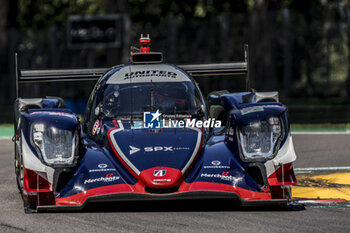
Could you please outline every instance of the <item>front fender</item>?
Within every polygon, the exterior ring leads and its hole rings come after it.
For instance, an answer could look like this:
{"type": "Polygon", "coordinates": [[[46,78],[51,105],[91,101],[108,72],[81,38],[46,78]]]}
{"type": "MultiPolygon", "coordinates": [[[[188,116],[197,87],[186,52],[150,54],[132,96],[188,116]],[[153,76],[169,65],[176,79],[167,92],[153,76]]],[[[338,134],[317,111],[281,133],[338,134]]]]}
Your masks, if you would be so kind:
{"type": "Polygon", "coordinates": [[[236,154],[232,153],[225,142],[219,142],[212,145],[207,145],[203,151],[201,157],[192,171],[185,180],[187,183],[204,182],[220,183],[223,184],[231,185],[234,187],[239,187],[248,190],[256,192],[263,192],[262,188],[251,178],[244,167],[243,167],[236,154]]]}

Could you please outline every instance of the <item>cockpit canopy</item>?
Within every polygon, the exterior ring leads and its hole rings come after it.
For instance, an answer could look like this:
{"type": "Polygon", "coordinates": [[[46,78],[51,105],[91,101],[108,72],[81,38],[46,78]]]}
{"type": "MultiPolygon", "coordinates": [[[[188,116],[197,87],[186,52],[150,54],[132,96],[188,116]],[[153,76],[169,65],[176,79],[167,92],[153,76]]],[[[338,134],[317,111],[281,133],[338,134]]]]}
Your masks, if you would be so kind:
{"type": "Polygon", "coordinates": [[[108,72],[101,79],[93,91],[88,104],[90,111],[88,118],[90,122],[94,122],[96,118],[127,119],[131,116],[137,116],[142,117],[145,111],[155,111],[159,110],[162,114],[174,115],[179,114],[191,115],[192,117],[196,117],[198,113],[206,115],[204,99],[198,87],[193,81],[187,73],[174,66],[166,64],[153,64],[151,65],[130,65],[117,68],[108,72]]]}
{"type": "Polygon", "coordinates": [[[158,110],[164,114],[182,113],[193,114],[201,107],[201,100],[195,96],[195,88],[192,82],[152,82],[150,83],[140,83],[118,84],[108,84],[103,94],[102,102],[100,104],[102,113],[107,117],[114,118],[119,116],[136,115],[143,114],[144,111],[149,111],[158,110]]]}

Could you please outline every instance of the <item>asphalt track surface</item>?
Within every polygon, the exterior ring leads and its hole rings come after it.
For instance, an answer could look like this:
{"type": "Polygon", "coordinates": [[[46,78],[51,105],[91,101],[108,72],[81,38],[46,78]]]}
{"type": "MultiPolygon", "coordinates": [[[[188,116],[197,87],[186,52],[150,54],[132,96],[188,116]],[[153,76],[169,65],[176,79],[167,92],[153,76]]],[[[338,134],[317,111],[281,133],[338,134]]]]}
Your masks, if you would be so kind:
{"type": "MultiPolygon", "coordinates": [[[[0,140],[0,232],[203,232],[321,232],[350,232],[350,208],[343,205],[319,206],[312,205],[288,207],[240,207],[233,201],[201,201],[157,202],[138,202],[100,205],[91,205],[82,212],[47,213],[29,214],[24,213],[21,199],[16,187],[13,163],[13,143],[9,140],[0,140]]],[[[298,157],[295,168],[340,166],[350,166],[350,135],[293,135],[294,143],[298,157]]]]}

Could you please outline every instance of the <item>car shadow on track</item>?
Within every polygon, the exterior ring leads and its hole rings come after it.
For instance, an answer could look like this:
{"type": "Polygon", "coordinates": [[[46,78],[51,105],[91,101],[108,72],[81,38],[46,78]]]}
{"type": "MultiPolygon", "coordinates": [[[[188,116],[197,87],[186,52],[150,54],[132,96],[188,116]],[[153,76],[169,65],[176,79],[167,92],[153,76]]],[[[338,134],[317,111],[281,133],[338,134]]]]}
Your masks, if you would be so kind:
{"type": "Polygon", "coordinates": [[[82,212],[204,212],[241,211],[300,211],[305,210],[305,205],[299,204],[282,205],[260,206],[242,206],[240,202],[235,200],[187,200],[165,201],[136,201],[118,202],[90,203],[83,208],[82,212]]]}

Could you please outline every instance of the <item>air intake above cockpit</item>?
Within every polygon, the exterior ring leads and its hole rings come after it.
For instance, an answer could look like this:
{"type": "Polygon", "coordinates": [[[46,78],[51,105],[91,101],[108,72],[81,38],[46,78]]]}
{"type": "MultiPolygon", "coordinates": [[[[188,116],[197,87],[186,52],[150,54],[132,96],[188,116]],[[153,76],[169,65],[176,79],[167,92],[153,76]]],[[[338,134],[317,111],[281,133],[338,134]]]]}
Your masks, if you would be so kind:
{"type": "Polygon", "coordinates": [[[132,46],[132,51],[130,55],[131,57],[131,62],[134,64],[155,63],[161,63],[163,60],[163,54],[160,52],[151,52],[150,49],[151,40],[148,33],[146,37],[145,37],[141,34],[140,40],[139,38],[140,49],[133,47],[132,46]]]}

